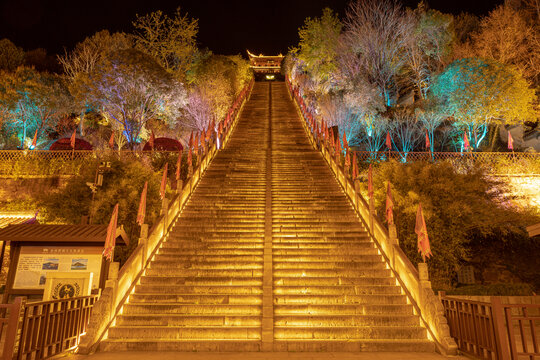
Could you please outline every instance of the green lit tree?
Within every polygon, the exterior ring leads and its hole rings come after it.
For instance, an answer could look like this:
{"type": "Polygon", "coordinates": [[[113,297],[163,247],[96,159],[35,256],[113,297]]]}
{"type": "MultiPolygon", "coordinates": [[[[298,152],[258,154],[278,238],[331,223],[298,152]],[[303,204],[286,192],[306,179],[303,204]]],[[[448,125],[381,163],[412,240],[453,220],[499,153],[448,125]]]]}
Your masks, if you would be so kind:
{"type": "Polygon", "coordinates": [[[432,99],[438,106],[441,113],[454,118],[456,126],[462,127],[469,132],[468,137],[473,148],[477,149],[486,136],[490,124],[494,125],[518,123],[535,119],[536,115],[533,105],[536,98],[535,92],[521,75],[518,70],[513,67],[504,65],[489,59],[468,58],[455,61],[446,68],[441,74],[437,76],[431,90],[432,99]]]}

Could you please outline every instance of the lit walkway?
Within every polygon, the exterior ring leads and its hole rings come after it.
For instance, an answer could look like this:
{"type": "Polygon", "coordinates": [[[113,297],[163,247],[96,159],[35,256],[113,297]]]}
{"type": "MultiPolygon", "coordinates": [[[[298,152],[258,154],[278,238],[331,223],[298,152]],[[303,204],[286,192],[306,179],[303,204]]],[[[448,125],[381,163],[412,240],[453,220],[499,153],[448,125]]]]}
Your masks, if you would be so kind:
{"type": "Polygon", "coordinates": [[[328,359],[351,360],[440,360],[444,359],[461,360],[468,360],[467,357],[459,356],[447,357],[432,353],[400,353],[378,352],[346,353],[330,352],[326,353],[296,352],[274,352],[230,353],[204,352],[200,353],[156,352],[101,352],[90,356],[76,355],[65,357],[63,359],[76,360],[175,360],[179,359],[184,360],[279,360],[283,359],[300,360],[319,360],[328,359]]]}

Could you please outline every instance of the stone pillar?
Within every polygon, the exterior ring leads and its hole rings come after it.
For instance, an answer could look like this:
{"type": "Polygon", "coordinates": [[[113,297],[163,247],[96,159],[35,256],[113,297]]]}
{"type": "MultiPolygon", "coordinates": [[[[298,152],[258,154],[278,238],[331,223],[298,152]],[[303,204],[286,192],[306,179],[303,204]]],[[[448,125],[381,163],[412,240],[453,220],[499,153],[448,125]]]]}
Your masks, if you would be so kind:
{"type": "Polygon", "coordinates": [[[177,180],[177,185],[176,190],[177,194],[180,194],[182,192],[183,188],[183,181],[184,180],[181,179],[177,180]]]}
{"type": "Polygon", "coordinates": [[[163,231],[164,230],[163,234],[165,234],[167,230],[168,226],[168,215],[169,201],[165,196],[162,203],[161,215],[163,215],[164,227],[163,231]]]}

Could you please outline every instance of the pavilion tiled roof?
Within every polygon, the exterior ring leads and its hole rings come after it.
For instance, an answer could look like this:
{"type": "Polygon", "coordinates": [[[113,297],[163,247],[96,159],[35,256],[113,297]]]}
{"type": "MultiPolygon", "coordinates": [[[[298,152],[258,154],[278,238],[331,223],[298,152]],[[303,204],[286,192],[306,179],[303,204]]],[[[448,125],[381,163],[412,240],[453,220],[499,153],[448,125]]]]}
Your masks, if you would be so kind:
{"type": "MultiPolygon", "coordinates": [[[[18,224],[14,225],[8,225],[7,227],[0,229],[0,241],[31,242],[77,242],[100,243],[104,243],[106,238],[107,230],[107,225],[52,225],[30,224],[18,224]]],[[[117,228],[117,239],[119,238],[128,244],[129,240],[123,228],[117,228]]]]}

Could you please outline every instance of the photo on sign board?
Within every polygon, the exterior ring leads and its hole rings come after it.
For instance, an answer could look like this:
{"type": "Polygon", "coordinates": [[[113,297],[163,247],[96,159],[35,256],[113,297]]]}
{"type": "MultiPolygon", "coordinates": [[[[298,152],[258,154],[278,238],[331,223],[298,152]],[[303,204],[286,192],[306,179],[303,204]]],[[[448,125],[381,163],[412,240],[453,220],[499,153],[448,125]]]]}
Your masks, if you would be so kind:
{"type": "Polygon", "coordinates": [[[39,279],[39,285],[44,285],[46,282],[46,277],[45,275],[41,275],[39,279]]]}
{"type": "Polygon", "coordinates": [[[87,270],[88,260],[89,259],[72,259],[71,266],[71,270],[87,270]]]}
{"type": "Polygon", "coordinates": [[[42,270],[58,270],[59,264],[59,259],[45,259],[42,265],[42,270]]]}

